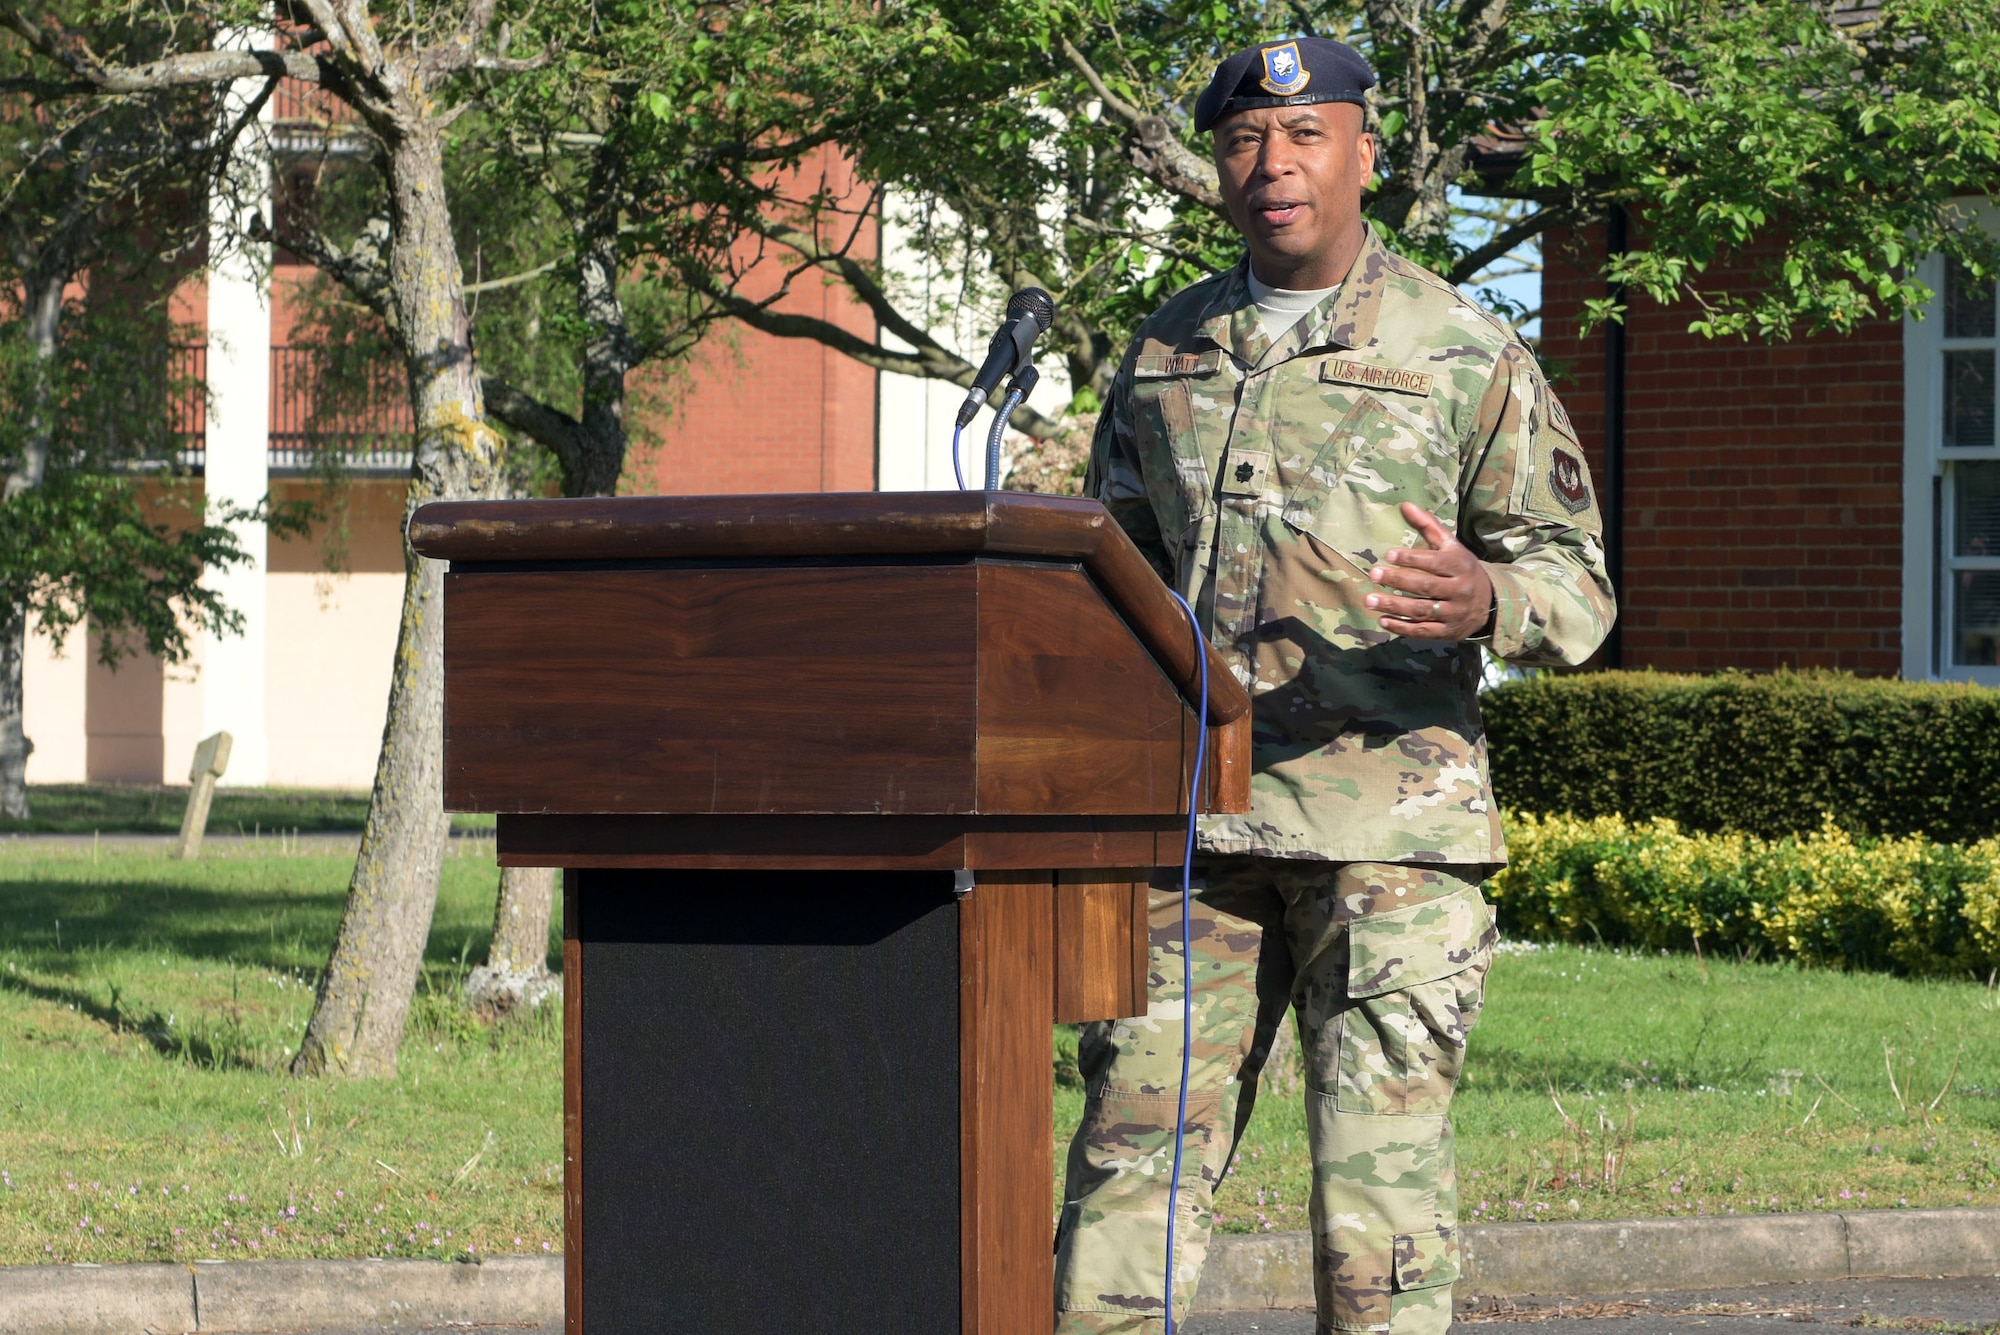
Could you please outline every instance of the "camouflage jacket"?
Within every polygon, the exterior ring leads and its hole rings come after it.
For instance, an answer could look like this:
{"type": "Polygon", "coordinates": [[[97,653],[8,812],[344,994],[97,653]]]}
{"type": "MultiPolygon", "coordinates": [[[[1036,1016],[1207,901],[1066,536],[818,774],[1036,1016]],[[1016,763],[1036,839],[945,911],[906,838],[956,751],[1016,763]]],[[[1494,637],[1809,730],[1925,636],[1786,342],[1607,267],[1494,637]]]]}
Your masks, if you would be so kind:
{"type": "Polygon", "coordinates": [[[1365,572],[1391,548],[1425,546],[1397,508],[1406,499],[1430,510],[1487,564],[1498,606],[1489,648],[1518,664],[1578,664],[1597,648],[1615,618],[1593,488],[1572,426],[1531,355],[1510,330],[1429,272],[1387,251],[1370,232],[1342,287],[1274,343],[1265,336],[1247,285],[1247,264],[1179,292],[1143,325],[1122,363],[1095,436],[1086,486],[1188,600],[1253,698],[1253,812],[1205,818],[1201,846],[1213,852],[1338,860],[1498,863],[1506,858],[1476,692],[1483,663],[1478,645],[1403,638],[1385,630],[1362,600],[1375,586],[1365,572]]]}

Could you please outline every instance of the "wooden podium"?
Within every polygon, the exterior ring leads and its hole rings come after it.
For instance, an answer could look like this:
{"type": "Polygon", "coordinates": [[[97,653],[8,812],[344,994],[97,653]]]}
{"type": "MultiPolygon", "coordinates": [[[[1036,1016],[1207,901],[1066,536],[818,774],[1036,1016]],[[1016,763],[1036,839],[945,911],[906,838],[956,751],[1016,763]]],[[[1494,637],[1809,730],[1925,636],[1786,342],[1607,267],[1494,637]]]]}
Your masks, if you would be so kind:
{"type": "Polygon", "coordinates": [[[410,528],[418,552],[447,561],[443,787],[450,810],[496,812],[502,865],[564,867],[566,1302],[570,1335],[756,1332],[1042,1335],[1052,1322],[1052,1022],[1142,1014],[1147,1006],[1147,888],[1155,867],[1179,865],[1198,728],[1209,729],[1204,810],[1248,809],[1249,699],[1211,649],[1204,717],[1193,633],[1158,577],[1096,502],[1005,493],[915,493],[448,503],[421,507],[410,528]]]}

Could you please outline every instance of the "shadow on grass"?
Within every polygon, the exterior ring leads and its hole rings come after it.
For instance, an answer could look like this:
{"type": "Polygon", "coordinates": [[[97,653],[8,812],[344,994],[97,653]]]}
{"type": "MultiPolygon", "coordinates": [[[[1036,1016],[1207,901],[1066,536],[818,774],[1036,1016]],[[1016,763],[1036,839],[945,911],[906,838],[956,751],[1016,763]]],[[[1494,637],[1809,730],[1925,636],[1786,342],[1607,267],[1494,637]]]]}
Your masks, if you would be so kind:
{"type": "MultiPolygon", "coordinates": [[[[66,784],[29,786],[31,820],[0,822],[0,832],[73,833],[178,833],[190,790],[185,786],[66,784]]],[[[278,789],[224,789],[215,793],[208,828],[213,833],[234,832],[239,823],[244,830],[358,831],[364,822],[369,798],[366,792],[278,789]]]]}
{"type": "MultiPolygon", "coordinates": [[[[167,948],[184,957],[287,971],[314,971],[324,967],[345,903],[345,890],[323,893],[217,888],[135,879],[82,883],[51,879],[0,883],[0,946],[38,957],[45,970],[62,971],[80,950],[137,950],[167,948]]],[[[453,967],[462,956],[483,960],[490,940],[490,925],[454,933],[449,943],[434,931],[425,951],[426,968],[453,967]]]]}
{"type": "Polygon", "coordinates": [[[1495,1043],[1482,1045],[1476,1029],[1466,1061],[1471,1084],[1490,1090],[1538,1092],[1582,1090],[1608,1092],[1629,1088],[1639,1091],[1739,1090],[1759,1088],[1769,1075],[1769,1036],[1760,1036],[1753,1046],[1724,1050],[1714,1039],[1715,1010],[1711,1006],[1680,1052],[1646,1054],[1580,1051],[1566,1043],[1517,1046],[1495,1043]]]}
{"type": "MultiPolygon", "coordinates": [[[[57,784],[29,786],[30,820],[0,819],[0,834],[178,834],[190,791],[186,785],[57,784]]],[[[261,832],[358,833],[365,823],[370,798],[367,791],[266,788],[222,788],[214,794],[207,828],[211,835],[261,832]]],[[[492,831],[495,819],[490,815],[456,814],[452,818],[452,829],[492,831]]]]}
{"type": "Polygon", "coordinates": [[[229,1021],[221,1034],[176,1027],[155,1008],[141,1014],[126,1011],[120,991],[114,986],[108,1003],[75,986],[40,983],[15,973],[0,974],[0,989],[53,1004],[66,1005],[119,1034],[134,1034],[143,1038],[162,1056],[179,1059],[210,1070],[244,1070],[261,1069],[246,1053],[248,1042],[241,1032],[240,1022],[229,1021]]]}

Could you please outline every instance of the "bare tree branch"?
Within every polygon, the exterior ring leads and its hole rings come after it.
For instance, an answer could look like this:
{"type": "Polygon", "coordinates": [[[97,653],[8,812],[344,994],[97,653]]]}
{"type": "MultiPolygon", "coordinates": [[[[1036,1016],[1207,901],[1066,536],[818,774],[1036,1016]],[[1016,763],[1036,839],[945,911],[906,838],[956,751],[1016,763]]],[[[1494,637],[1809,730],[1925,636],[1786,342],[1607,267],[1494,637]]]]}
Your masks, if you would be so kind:
{"type": "Polygon", "coordinates": [[[571,468],[588,445],[581,422],[496,376],[483,373],[480,378],[481,390],[488,413],[510,429],[528,437],[552,452],[566,469],[571,468]]]}
{"type": "MultiPolygon", "coordinates": [[[[872,369],[948,381],[969,389],[977,368],[933,344],[914,353],[898,352],[870,342],[837,324],[815,317],[779,311],[766,304],[745,298],[711,283],[703,294],[724,313],[759,331],[779,337],[812,339],[872,369]]],[[[1023,404],[1016,419],[1017,428],[1034,439],[1048,439],[1060,430],[1060,425],[1023,404]]]]}
{"type": "Polygon", "coordinates": [[[965,378],[958,383],[969,385],[976,369],[944,348],[924,329],[913,322],[897,308],[866,266],[843,253],[827,251],[808,233],[758,215],[749,220],[750,229],[789,248],[812,266],[825,269],[841,279],[891,334],[925,353],[953,360],[965,368],[965,378]]]}
{"type": "Polygon", "coordinates": [[[279,227],[274,237],[278,244],[307,259],[316,268],[324,272],[393,331],[399,325],[390,274],[382,253],[387,243],[387,223],[376,218],[345,251],[324,234],[305,228],[279,227]]]}
{"type": "Polygon", "coordinates": [[[1127,156],[1136,168],[1165,188],[1220,213],[1222,206],[1215,166],[1182,144],[1167,119],[1147,113],[1113,93],[1097,70],[1074,44],[1064,37],[1062,47],[1065,58],[1089,84],[1108,112],[1128,126],[1127,156]]]}
{"type": "Polygon", "coordinates": [[[67,92],[137,93],[226,82],[240,78],[294,78],[313,83],[323,82],[321,59],[301,51],[210,50],[171,56],[133,66],[107,64],[93,54],[87,44],[40,27],[11,3],[0,7],[0,26],[14,32],[38,53],[62,66],[77,80],[77,86],[44,85],[51,90],[67,92]]]}
{"type": "Polygon", "coordinates": [[[467,296],[489,291],[504,289],[533,281],[559,268],[561,261],[550,261],[525,271],[500,278],[465,284],[462,289],[467,296]]]}
{"type": "Polygon", "coordinates": [[[1547,230],[1568,220],[1570,215],[1567,209],[1557,207],[1541,208],[1497,234],[1459,259],[1445,276],[1450,283],[1459,284],[1469,281],[1488,265],[1503,257],[1522,244],[1547,230]]]}

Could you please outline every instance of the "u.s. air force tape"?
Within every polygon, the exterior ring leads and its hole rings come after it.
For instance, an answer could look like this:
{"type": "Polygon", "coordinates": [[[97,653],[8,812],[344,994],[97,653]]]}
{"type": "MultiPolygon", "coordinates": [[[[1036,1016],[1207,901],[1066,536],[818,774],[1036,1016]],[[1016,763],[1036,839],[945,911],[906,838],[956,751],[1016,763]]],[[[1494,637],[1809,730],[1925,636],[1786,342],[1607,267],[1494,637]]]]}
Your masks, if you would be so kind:
{"type": "Polygon", "coordinates": [[[1320,378],[1323,382],[1345,383],[1412,395],[1429,396],[1433,381],[1432,374],[1376,364],[1345,359],[1331,358],[1321,363],[1320,378]]]}

